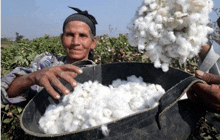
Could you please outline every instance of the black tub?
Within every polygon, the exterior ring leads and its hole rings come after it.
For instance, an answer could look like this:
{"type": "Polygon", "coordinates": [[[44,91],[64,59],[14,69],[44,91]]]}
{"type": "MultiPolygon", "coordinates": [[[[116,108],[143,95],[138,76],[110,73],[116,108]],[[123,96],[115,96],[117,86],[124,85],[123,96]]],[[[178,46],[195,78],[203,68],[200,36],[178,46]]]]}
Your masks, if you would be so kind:
{"type": "MultiPolygon", "coordinates": [[[[130,139],[132,140],[145,139],[165,139],[169,140],[174,139],[180,140],[188,137],[190,133],[195,127],[201,117],[205,115],[205,111],[201,111],[200,107],[193,104],[188,100],[184,100],[178,101],[181,96],[186,92],[193,83],[202,81],[189,74],[179,70],[171,68],[165,73],[160,69],[156,69],[152,64],[144,63],[113,63],[94,66],[83,68],[83,74],[79,75],[75,78],[78,82],[82,83],[89,80],[95,81],[96,80],[104,85],[108,85],[112,83],[112,81],[118,78],[125,80],[127,76],[135,75],[143,77],[143,80],[148,83],[160,84],[166,91],[166,92],[161,98],[159,102],[159,106],[147,111],[143,111],[112,122],[107,123],[107,126],[110,131],[109,136],[105,137],[102,133],[99,126],[83,130],[59,134],[44,134],[39,128],[38,122],[40,118],[44,113],[48,105],[53,104],[57,104],[62,100],[56,100],[47,94],[45,89],[38,94],[28,103],[23,112],[20,121],[21,126],[24,131],[32,136],[36,139],[81,139],[79,140],[98,139],[126,140],[130,139]]],[[[62,82],[73,92],[73,88],[63,81],[62,82]]]]}

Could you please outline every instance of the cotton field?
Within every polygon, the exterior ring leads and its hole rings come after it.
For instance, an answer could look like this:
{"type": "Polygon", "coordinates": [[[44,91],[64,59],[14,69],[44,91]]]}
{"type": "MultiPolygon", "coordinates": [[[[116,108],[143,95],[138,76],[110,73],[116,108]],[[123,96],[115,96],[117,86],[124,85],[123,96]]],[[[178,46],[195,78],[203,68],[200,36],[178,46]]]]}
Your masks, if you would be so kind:
{"type": "Polygon", "coordinates": [[[49,105],[45,112],[45,114],[40,118],[39,123],[40,128],[47,134],[59,134],[59,133],[75,131],[101,125],[101,129],[103,134],[107,136],[110,130],[108,130],[107,126],[103,124],[119,119],[142,110],[147,110],[153,108],[158,105],[158,101],[165,91],[160,85],[147,83],[144,82],[142,77],[137,77],[134,75],[127,77],[127,81],[119,79],[114,80],[111,85],[105,86],[101,84],[96,81],[95,82],[89,81],[82,84],[78,83],[73,92],[68,95],[65,95],[61,102],[56,105],[49,105]]]}
{"type": "Polygon", "coordinates": [[[145,49],[148,56],[153,63],[156,68],[161,68],[165,72],[169,70],[169,63],[172,58],[180,58],[181,63],[185,63],[187,59],[190,59],[197,55],[198,55],[201,46],[206,44],[208,40],[207,35],[213,32],[213,29],[207,26],[209,22],[209,13],[211,13],[213,5],[213,0],[143,0],[142,4],[137,10],[134,16],[131,20],[127,27],[129,29],[128,40],[130,45],[137,47],[140,51],[145,49]]]}

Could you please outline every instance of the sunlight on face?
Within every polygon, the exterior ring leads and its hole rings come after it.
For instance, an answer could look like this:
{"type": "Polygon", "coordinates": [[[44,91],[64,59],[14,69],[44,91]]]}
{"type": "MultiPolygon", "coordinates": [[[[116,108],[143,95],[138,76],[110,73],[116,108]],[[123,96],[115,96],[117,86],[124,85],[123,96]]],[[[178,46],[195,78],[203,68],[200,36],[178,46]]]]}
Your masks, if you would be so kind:
{"type": "Polygon", "coordinates": [[[66,24],[65,31],[61,38],[62,39],[63,47],[65,48],[67,55],[67,61],[68,63],[72,63],[76,61],[89,59],[88,58],[88,56],[90,49],[94,49],[96,46],[96,38],[92,39],[90,33],[90,27],[85,23],[81,21],[70,21],[67,25],[66,24]]]}

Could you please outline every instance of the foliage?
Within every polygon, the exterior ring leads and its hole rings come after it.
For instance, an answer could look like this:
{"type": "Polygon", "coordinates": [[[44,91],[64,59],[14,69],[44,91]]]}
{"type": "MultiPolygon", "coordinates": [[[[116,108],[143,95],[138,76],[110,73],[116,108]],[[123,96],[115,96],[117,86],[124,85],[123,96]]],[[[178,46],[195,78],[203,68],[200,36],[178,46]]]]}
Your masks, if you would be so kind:
{"type": "Polygon", "coordinates": [[[23,35],[19,35],[19,33],[18,32],[14,33],[16,34],[16,42],[20,42],[23,38],[24,36],[23,35]]]}
{"type": "Polygon", "coordinates": [[[2,63],[1,65],[2,69],[1,71],[1,75],[4,75],[12,70],[16,67],[20,66],[25,67],[29,67],[35,56],[44,52],[48,52],[53,54],[56,56],[61,56],[65,54],[65,51],[62,46],[60,37],[50,37],[46,35],[42,38],[37,38],[33,40],[30,41],[26,40],[22,40],[19,42],[15,43],[11,46],[7,47],[4,49],[2,49],[1,56],[2,63]]]}
{"type": "MultiPolygon", "coordinates": [[[[7,48],[2,48],[1,55],[1,74],[2,76],[6,74],[12,70],[16,67],[20,66],[25,67],[29,67],[35,56],[44,52],[49,52],[56,56],[60,56],[65,55],[65,50],[63,49],[60,37],[51,37],[47,35],[41,38],[37,38],[29,41],[27,40],[20,40],[20,42],[15,42],[11,44],[7,48]]],[[[144,51],[138,53],[138,49],[135,47],[131,47],[128,43],[126,36],[121,34],[117,37],[111,37],[111,38],[106,35],[100,36],[98,38],[98,42],[97,46],[95,50],[95,56],[94,56],[96,64],[102,64],[114,62],[150,62],[144,51]]],[[[24,134],[23,130],[20,128],[19,119],[23,108],[13,105],[1,105],[1,127],[2,125],[1,134],[2,132],[1,139],[31,139],[30,136],[24,134]]],[[[187,60],[187,64],[180,64],[178,58],[174,59],[170,62],[170,66],[176,68],[181,69],[187,72],[193,73],[197,67],[197,63],[198,57],[195,57],[191,60],[187,60]]]]}

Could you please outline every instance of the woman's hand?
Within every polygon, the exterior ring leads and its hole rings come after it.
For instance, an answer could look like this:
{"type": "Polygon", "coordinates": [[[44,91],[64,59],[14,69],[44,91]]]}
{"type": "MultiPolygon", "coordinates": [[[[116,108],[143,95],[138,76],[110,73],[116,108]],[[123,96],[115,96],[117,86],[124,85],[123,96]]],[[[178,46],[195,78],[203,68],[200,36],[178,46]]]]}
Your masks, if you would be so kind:
{"type": "Polygon", "coordinates": [[[60,78],[66,81],[72,86],[74,87],[77,86],[77,82],[73,79],[75,78],[77,74],[81,74],[82,72],[82,70],[78,67],[73,65],[67,64],[69,65],[56,66],[43,69],[42,69],[30,74],[29,76],[32,82],[32,86],[36,84],[43,87],[47,90],[48,94],[50,94],[53,98],[58,99],[60,98],[60,95],[53,89],[52,85],[56,86],[62,93],[66,95],[67,94],[70,92],[59,80],[58,78],[60,78]]]}
{"type": "Polygon", "coordinates": [[[198,102],[198,98],[200,98],[203,103],[208,107],[208,110],[213,112],[220,113],[220,76],[211,74],[209,73],[205,73],[199,70],[198,69],[195,73],[196,77],[203,80],[208,83],[207,84],[203,83],[195,83],[190,89],[187,93],[188,98],[192,101],[194,102],[198,102]],[[195,92],[195,96],[194,94],[195,92]]]}

